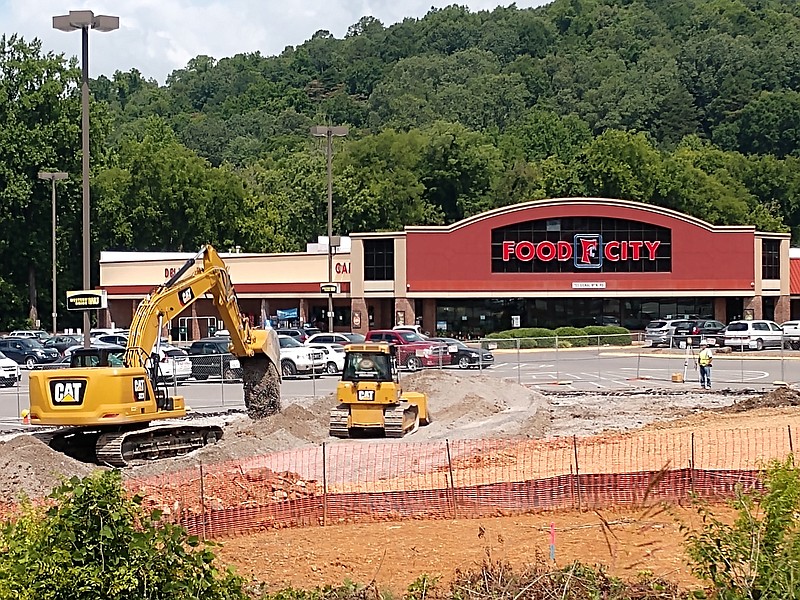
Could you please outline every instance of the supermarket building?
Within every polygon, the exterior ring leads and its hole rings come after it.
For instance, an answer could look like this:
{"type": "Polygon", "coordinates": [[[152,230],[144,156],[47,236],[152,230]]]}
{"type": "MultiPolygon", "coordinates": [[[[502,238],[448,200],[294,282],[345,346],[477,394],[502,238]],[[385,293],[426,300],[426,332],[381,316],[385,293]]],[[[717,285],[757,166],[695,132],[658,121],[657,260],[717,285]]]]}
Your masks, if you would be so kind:
{"type": "MultiPolygon", "coordinates": [[[[800,257],[790,262],[790,234],[757,231],[754,226],[715,226],[694,217],[656,206],[623,200],[595,198],[566,198],[533,201],[495,209],[447,226],[410,226],[399,232],[352,233],[333,254],[333,279],[339,290],[333,298],[335,331],[362,331],[418,322],[427,331],[470,338],[513,327],[583,326],[596,323],[619,323],[631,329],[642,329],[651,319],[688,314],[728,321],[738,318],[766,318],[781,322],[800,314],[800,257]]],[[[328,280],[328,260],[326,244],[310,244],[306,252],[273,254],[223,253],[242,309],[256,327],[268,318],[285,326],[307,323],[325,324],[328,298],[319,287],[328,280]]],[[[194,253],[101,253],[100,287],[108,293],[108,309],[100,312],[100,325],[127,327],[139,301],[183,265],[194,253]]],[[[210,298],[197,301],[173,326],[173,332],[194,340],[218,325],[210,298]]]]}

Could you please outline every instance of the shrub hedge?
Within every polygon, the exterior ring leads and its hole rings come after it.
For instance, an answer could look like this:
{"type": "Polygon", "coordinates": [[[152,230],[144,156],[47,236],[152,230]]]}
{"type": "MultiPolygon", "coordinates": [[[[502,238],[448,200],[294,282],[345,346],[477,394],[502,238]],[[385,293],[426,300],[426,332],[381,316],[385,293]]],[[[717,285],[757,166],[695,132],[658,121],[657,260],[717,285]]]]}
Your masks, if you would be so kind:
{"type": "Polygon", "coordinates": [[[631,345],[632,341],[629,329],[618,326],[589,326],[584,328],[568,327],[561,327],[554,330],[543,328],[519,328],[487,334],[487,339],[496,340],[498,349],[516,349],[519,342],[519,349],[544,348],[555,348],[557,343],[559,348],[570,347],[581,347],[603,345],[631,345]]]}

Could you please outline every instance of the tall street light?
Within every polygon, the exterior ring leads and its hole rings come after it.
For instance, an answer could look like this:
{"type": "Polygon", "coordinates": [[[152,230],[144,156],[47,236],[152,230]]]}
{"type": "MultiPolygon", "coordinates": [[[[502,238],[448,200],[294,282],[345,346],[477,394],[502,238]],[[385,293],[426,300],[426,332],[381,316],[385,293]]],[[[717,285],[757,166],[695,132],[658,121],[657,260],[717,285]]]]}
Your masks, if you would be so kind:
{"type": "Polygon", "coordinates": [[[69,175],[64,172],[38,172],[38,179],[51,180],[52,198],[52,316],[52,327],[53,335],[57,334],[57,269],[56,238],[57,215],[56,208],[56,181],[66,179],[69,175]]]}
{"type": "MultiPolygon", "coordinates": [[[[83,209],[83,290],[89,290],[91,285],[90,274],[90,202],[89,179],[89,106],[88,33],[91,28],[101,32],[109,32],[119,28],[119,17],[102,15],[95,16],[91,10],[70,11],[68,15],[54,16],[52,20],[53,28],[68,32],[81,29],[82,35],[82,76],[81,80],[82,144],[82,187],[83,209]]],[[[84,346],[88,348],[90,344],[90,316],[88,311],[83,311],[84,346]]]]}
{"type": "MultiPolygon", "coordinates": [[[[334,243],[332,232],[332,225],[333,215],[332,208],[333,204],[332,181],[332,141],[333,137],[343,137],[347,135],[349,130],[344,126],[315,126],[311,128],[311,135],[317,137],[325,137],[327,141],[326,148],[327,159],[328,213],[327,217],[328,235],[328,278],[327,282],[331,283],[333,279],[332,254],[334,243]]],[[[329,291],[328,298],[328,331],[333,332],[334,313],[333,310],[333,294],[329,291]]],[[[335,245],[339,246],[338,240],[335,245]]]]}

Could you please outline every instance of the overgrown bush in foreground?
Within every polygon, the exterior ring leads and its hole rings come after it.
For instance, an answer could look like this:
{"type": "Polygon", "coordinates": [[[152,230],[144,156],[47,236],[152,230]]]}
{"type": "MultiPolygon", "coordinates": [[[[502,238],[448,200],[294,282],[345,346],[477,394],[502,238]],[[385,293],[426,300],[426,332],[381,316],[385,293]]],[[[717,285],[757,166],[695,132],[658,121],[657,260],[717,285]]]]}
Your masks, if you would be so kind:
{"type": "Polygon", "coordinates": [[[196,538],[187,535],[183,528],[166,523],[159,523],[160,513],[147,514],[138,498],[127,498],[119,472],[107,470],[81,480],[73,477],[51,493],[52,506],[48,508],[24,507],[20,516],[2,525],[0,532],[0,599],[41,600],[131,600],[148,599],[171,600],[198,598],[205,600],[238,600],[246,598],[242,579],[216,566],[213,552],[196,538]]]}
{"type": "Polygon", "coordinates": [[[706,506],[701,505],[699,511],[703,520],[703,527],[699,532],[687,532],[688,552],[693,562],[693,570],[696,575],[710,583],[717,598],[728,600],[750,599],[771,600],[800,599],[800,474],[791,457],[783,462],[772,462],[768,469],[764,481],[764,491],[744,493],[739,489],[732,504],[738,515],[732,524],[724,523],[714,516],[706,506]]]}

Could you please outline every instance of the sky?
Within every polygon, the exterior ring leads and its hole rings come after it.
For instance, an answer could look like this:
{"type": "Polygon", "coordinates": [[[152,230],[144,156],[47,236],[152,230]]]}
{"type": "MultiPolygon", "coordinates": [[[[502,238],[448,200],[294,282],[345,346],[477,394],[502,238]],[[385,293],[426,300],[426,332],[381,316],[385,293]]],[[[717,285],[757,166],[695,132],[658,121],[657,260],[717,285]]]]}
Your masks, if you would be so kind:
{"type": "MultiPolygon", "coordinates": [[[[436,1],[432,0],[96,0],[89,3],[45,0],[0,0],[0,32],[6,35],[19,34],[27,41],[37,38],[42,41],[43,53],[52,52],[79,57],[82,50],[79,32],[67,33],[52,29],[52,16],[68,14],[69,10],[92,10],[95,15],[114,15],[120,17],[120,29],[109,33],[91,32],[89,36],[89,71],[92,79],[102,74],[111,77],[116,70],[127,71],[136,67],[147,79],[155,79],[162,85],[172,71],[185,67],[189,60],[199,55],[208,55],[218,59],[241,53],[259,51],[264,57],[279,54],[287,45],[298,46],[319,30],[326,29],[338,38],[343,38],[349,27],[363,16],[373,16],[387,26],[409,17],[421,18],[433,7],[441,8],[456,3],[473,11],[488,10],[512,3],[487,0],[436,1]]],[[[540,6],[551,0],[517,0],[517,8],[540,6]]]]}

